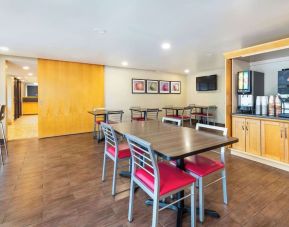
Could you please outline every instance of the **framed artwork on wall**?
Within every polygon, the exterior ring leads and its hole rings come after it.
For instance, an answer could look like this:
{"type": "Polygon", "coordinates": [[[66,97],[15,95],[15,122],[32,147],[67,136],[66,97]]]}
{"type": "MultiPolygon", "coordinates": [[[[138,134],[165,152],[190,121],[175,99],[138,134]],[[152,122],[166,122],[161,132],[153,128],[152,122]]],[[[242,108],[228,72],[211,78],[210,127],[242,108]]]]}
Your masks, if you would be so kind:
{"type": "Polygon", "coordinates": [[[181,92],[181,82],[179,81],[171,81],[170,86],[170,92],[173,94],[180,94],[181,92]]]}
{"type": "Polygon", "coordinates": [[[161,94],[169,94],[170,92],[170,82],[168,81],[159,81],[159,89],[161,94]]]}
{"type": "Polygon", "coordinates": [[[132,93],[135,94],[142,94],[146,92],[146,80],[142,79],[132,79],[132,93]]]}
{"type": "Polygon", "coordinates": [[[159,93],[159,81],[155,80],[146,80],[146,92],[149,94],[155,94],[159,93]]]}

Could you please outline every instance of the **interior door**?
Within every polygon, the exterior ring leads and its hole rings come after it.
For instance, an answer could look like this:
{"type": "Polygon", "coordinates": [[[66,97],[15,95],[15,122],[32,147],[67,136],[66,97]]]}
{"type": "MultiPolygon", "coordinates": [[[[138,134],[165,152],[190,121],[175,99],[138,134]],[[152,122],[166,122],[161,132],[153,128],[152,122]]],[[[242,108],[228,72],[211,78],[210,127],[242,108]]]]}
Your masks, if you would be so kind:
{"type": "Polygon", "coordinates": [[[284,160],[284,153],[285,155],[284,148],[285,148],[284,144],[285,132],[283,128],[281,123],[277,122],[269,121],[262,121],[261,124],[261,148],[262,156],[266,157],[280,161],[284,160]]]}
{"type": "Polygon", "coordinates": [[[21,94],[21,81],[16,78],[14,78],[14,120],[18,119],[21,115],[22,114],[21,97],[22,99],[21,94]]]}
{"type": "Polygon", "coordinates": [[[257,155],[261,155],[261,124],[260,120],[250,119],[246,119],[246,152],[251,153],[257,155]]]}
{"type": "Polygon", "coordinates": [[[242,151],[245,151],[246,145],[245,141],[246,137],[245,128],[245,118],[232,117],[232,136],[238,138],[239,140],[239,142],[232,145],[234,146],[231,146],[235,149],[242,151]]]}

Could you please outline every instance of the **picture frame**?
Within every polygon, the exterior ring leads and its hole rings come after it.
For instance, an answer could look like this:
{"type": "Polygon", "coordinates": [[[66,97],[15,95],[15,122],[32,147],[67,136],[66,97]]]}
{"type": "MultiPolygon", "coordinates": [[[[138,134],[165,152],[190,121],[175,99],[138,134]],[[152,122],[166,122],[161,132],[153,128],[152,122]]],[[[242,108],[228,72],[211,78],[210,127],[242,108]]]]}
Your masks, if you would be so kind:
{"type": "Polygon", "coordinates": [[[158,94],[159,92],[159,81],[157,80],[146,80],[146,93],[151,94],[158,94]]]}
{"type": "Polygon", "coordinates": [[[170,93],[175,94],[181,94],[181,81],[171,81],[170,84],[170,93]]]}
{"type": "Polygon", "coordinates": [[[144,94],[146,91],[146,80],[142,79],[132,79],[132,93],[135,94],[144,94]]]}
{"type": "Polygon", "coordinates": [[[159,81],[159,93],[162,94],[169,94],[170,92],[170,81],[161,81],[163,80],[159,81]]]}

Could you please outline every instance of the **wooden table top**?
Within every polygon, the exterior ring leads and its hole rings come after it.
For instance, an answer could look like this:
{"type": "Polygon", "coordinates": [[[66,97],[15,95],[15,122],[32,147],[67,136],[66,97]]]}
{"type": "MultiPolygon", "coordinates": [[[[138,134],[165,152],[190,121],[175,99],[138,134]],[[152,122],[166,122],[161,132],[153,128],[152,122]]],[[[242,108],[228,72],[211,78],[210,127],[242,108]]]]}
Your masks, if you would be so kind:
{"type": "Polygon", "coordinates": [[[179,110],[188,109],[192,109],[193,107],[194,106],[189,107],[191,106],[181,106],[173,107],[175,106],[171,107],[164,107],[161,109],[174,110],[179,110]]]}
{"type": "Polygon", "coordinates": [[[113,114],[117,114],[121,112],[124,113],[123,110],[118,110],[102,109],[97,109],[99,110],[92,111],[88,111],[88,113],[89,113],[96,116],[102,115],[113,114]]]}
{"type": "Polygon", "coordinates": [[[202,131],[198,131],[194,129],[185,127],[180,127],[168,124],[165,124],[159,121],[145,121],[143,122],[125,122],[111,125],[117,133],[123,134],[127,133],[138,137],[142,139],[151,143],[154,151],[159,155],[168,160],[174,160],[179,159],[218,148],[238,142],[238,138],[228,137],[222,136],[202,131]]]}
{"type": "Polygon", "coordinates": [[[163,110],[156,108],[132,108],[128,109],[131,110],[139,112],[148,112],[150,110],[158,110],[158,112],[161,112],[163,110]]]}

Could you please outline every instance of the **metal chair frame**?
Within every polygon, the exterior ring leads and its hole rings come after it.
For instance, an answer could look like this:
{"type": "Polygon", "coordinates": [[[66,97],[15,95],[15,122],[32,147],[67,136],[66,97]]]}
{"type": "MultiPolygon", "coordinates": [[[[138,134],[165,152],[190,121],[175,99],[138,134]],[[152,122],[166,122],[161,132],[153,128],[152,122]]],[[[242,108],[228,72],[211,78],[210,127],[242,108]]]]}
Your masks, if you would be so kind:
{"type": "Polygon", "coordinates": [[[159,109],[157,108],[148,108],[146,112],[145,120],[158,120],[159,109]]]}
{"type": "Polygon", "coordinates": [[[163,117],[162,119],[162,123],[165,123],[174,124],[178,126],[181,126],[181,119],[179,119],[168,117],[163,117]]]}
{"type": "MultiPolygon", "coordinates": [[[[0,114],[0,118],[1,130],[4,146],[6,155],[6,159],[8,157],[8,153],[7,142],[6,138],[5,133],[3,122],[3,121],[5,118],[5,111],[6,107],[5,105],[1,105],[0,114]]],[[[4,164],[4,160],[2,150],[1,144],[0,146],[0,150],[1,162],[3,166],[4,164]]]]}
{"type": "Polygon", "coordinates": [[[126,134],[126,137],[131,151],[132,167],[131,181],[130,190],[129,209],[128,214],[128,221],[132,223],[133,217],[133,207],[134,199],[135,185],[137,185],[141,188],[151,197],[153,201],[153,205],[152,226],[156,227],[158,223],[158,212],[190,196],[191,196],[191,226],[196,226],[195,217],[195,213],[196,211],[195,206],[194,187],[194,183],[190,184],[191,194],[187,195],[160,209],[159,208],[159,201],[179,192],[189,187],[187,186],[183,187],[168,193],[160,196],[160,177],[159,172],[156,155],[153,151],[150,143],[143,140],[132,135],[126,134]],[[151,175],[154,179],[154,191],[152,191],[141,181],[135,176],[135,172],[136,168],[140,168],[144,170],[151,175]],[[148,171],[145,166],[152,168],[152,172],[148,171]]]}
{"type": "MultiPolygon", "coordinates": [[[[221,171],[221,177],[214,181],[206,185],[203,184],[203,177],[201,177],[189,171],[187,172],[197,179],[197,184],[199,188],[199,218],[200,222],[204,222],[204,188],[208,187],[210,185],[222,180],[223,198],[224,204],[228,204],[227,186],[226,175],[226,169],[224,165],[224,168],[218,171],[221,171]]],[[[197,123],[196,126],[196,130],[198,130],[201,128],[203,128],[222,132],[223,136],[227,136],[227,128],[209,125],[197,123]]],[[[225,165],[225,147],[221,147],[220,158],[221,162],[225,165]]],[[[214,172],[210,174],[217,173],[215,172],[214,172]]]]}
{"type": "Polygon", "coordinates": [[[117,137],[115,132],[113,128],[109,124],[102,122],[101,124],[101,128],[105,137],[104,157],[103,160],[102,179],[102,181],[105,181],[106,171],[106,159],[109,158],[114,162],[113,174],[112,181],[113,179],[112,186],[112,195],[114,196],[116,193],[116,188],[117,174],[119,161],[128,160],[131,158],[126,158],[120,159],[118,158],[119,150],[119,145],[117,137]],[[107,151],[108,145],[114,147],[115,151],[115,155],[114,156],[112,155],[107,151]]]}

